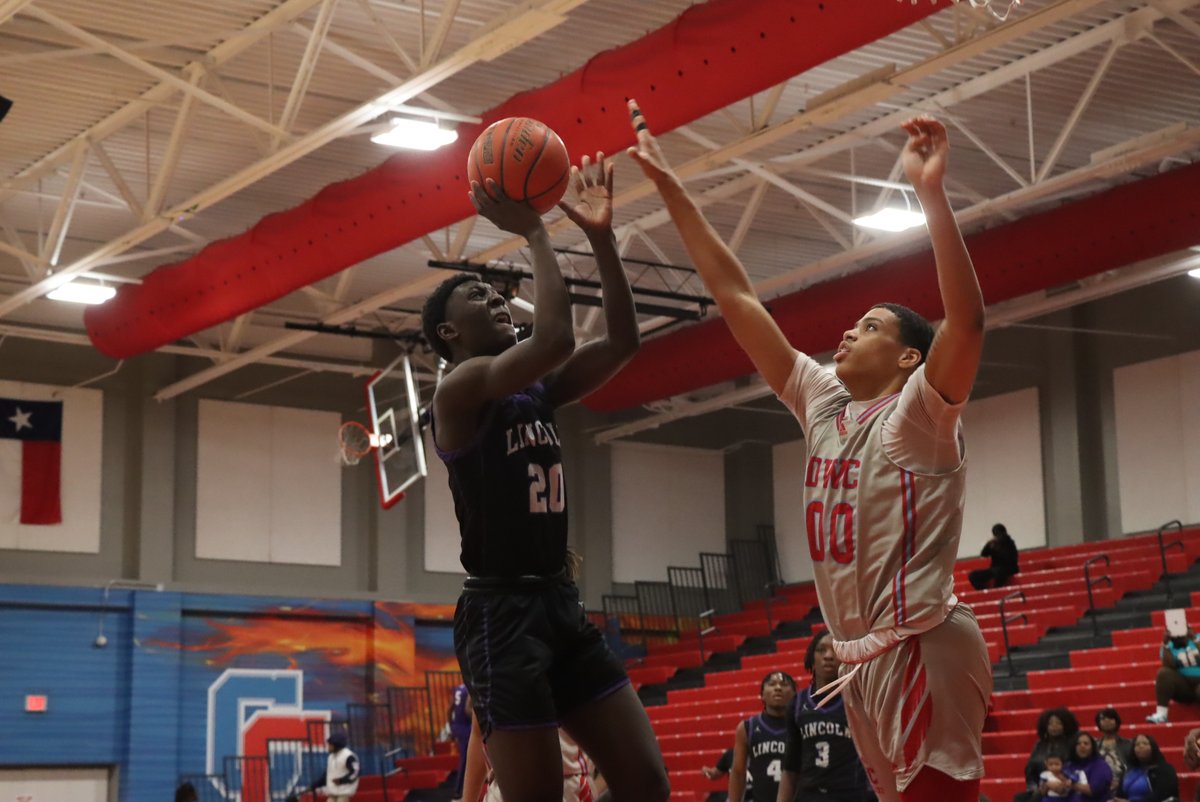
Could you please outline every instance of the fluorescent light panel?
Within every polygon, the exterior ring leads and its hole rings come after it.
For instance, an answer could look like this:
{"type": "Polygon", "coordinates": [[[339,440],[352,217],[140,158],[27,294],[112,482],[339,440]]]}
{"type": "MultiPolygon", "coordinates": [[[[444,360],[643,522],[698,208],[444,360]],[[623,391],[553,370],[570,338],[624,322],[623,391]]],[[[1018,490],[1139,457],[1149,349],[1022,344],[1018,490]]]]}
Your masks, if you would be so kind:
{"type": "Polygon", "coordinates": [[[858,217],[854,219],[854,223],[859,226],[865,228],[890,232],[900,232],[925,224],[925,217],[922,213],[908,209],[886,208],[872,214],[858,217]]]}
{"type": "Polygon", "coordinates": [[[1200,279],[1200,268],[1199,268],[1188,271],[1189,276],[1196,279],[1200,279]]]}
{"type": "Polygon", "coordinates": [[[101,304],[111,299],[116,293],[115,288],[101,285],[73,281],[66,283],[47,294],[46,298],[59,301],[94,305],[101,304]]]}
{"type": "Polygon", "coordinates": [[[387,131],[371,136],[371,142],[391,147],[430,151],[435,150],[456,141],[458,137],[457,131],[452,128],[442,128],[436,121],[427,121],[404,118],[397,118],[391,122],[392,127],[387,131]]]}

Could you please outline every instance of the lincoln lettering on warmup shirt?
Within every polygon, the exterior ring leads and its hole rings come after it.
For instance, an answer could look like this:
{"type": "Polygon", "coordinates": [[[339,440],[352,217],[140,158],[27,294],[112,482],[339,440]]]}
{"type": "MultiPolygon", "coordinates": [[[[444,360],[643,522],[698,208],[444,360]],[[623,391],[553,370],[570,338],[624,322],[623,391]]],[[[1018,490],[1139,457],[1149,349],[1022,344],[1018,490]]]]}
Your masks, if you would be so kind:
{"type": "Polygon", "coordinates": [[[553,575],[564,569],[567,537],[566,493],[560,441],[551,406],[547,401],[545,387],[539,382],[525,390],[490,404],[484,412],[479,432],[470,444],[454,451],[437,450],[448,468],[449,482],[462,537],[461,564],[470,575],[481,577],[513,577],[525,575],[553,575]]]}
{"type": "Polygon", "coordinates": [[[842,699],[838,698],[817,709],[810,686],[799,692],[793,701],[787,722],[787,750],[783,764],[784,769],[797,775],[797,790],[801,798],[814,794],[833,799],[855,801],[874,798],[851,736],[842,699]]]}
{"type": "Polygon", "coordinates": [[[763,713],[745,721],[748,749],[748,759],[747,766],[751,779],[755,799],[776,800],[779,781],[782,775],[782,765],[786,744],[786,720],[763,713]]]}

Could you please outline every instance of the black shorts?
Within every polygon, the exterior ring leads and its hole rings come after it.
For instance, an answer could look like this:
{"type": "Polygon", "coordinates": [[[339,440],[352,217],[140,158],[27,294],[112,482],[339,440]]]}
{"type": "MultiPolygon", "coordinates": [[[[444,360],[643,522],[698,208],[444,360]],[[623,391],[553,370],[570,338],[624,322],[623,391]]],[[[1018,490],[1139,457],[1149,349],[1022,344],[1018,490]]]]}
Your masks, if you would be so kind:
{"type": "Polygon", "coordinates": [[[455,651],[485,740],[493,730],[514,730],[557,726],[561,718],[580,705],[609,695],[629,683],[621,662],[608,648],[600,631],[587,620],[574,582],[564,577],[511,581],[469,579],[459,600],[454,619],[455,651]]]}

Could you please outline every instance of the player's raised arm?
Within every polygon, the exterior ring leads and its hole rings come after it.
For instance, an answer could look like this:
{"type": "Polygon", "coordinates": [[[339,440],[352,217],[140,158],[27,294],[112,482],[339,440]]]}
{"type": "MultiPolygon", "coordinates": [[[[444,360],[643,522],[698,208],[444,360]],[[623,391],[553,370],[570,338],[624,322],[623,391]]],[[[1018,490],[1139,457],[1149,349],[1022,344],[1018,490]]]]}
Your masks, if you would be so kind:
{"type": "MultiPolygon", "coordinates": [[[[497,184],[489,178],[487,191],[476,182],[472,182],[471,199],[480,215],[490,220],[500,229],[523,237],[528,241],[533,263],[535,306],[532,336],[492,356],[478,356],[465,360],[442,381],[435,399],[435,412],[441,414],[454,408],[477,407],[488,401],[502,398],[524,389],[541,379],[565,360],[574,351],[574,337],[568,294],[540,214],[526,204],[506,198],[497,184]]],[[[477,283],[465,287],[466,302],[485,305],[492,319],[508,316],[505,300],[487,286],[477,283]]],[[[439,325],[439,336],[449,341],[464,334],[448,322],[439,325]]]]}
{"type": "Polygon", "coordinates": [[[926,379],[950,403],[959,403],[966,399],[974,382],[981,356],[985,325],[985,305],[971,259],[964,243],[945,192],[943,181],[949,157],[949,144],[945,126],[930,116],[919,116],[905,122],[902,126],[909,136],[902,155],[905,172],[917,195],[925,214],[935,257],[939,288],[944,310],[944,319],[936,334],[927,359],[926,379]]]}
{"type": "Polygon", "coordinates": [[[649,129],[644,116],[634,100],[629,100],[629,107],[638,144],[627,152],[656,186],[692,260],[738,343],[751,359],[758,371],[777,394],[782,392],[794,367],[796,352],[758,298],[745,268],[711,226],[668,164],[649,129]]]}
{"type": "Polygon", "coordinates": [[[570,219],[585,232],[596,260],[602,288],[602,299],[606,328],[605,336],[579,347],[546,381],[549,400],[555,407],[576,400],[599,388],[633,357],[639,347],[640,339],[632,293],[618,251],[612,227],[613,166],[598,152],[593,166],[585,155],[581,168],[572,168],[571,182],[576,196],[575,203],[560,202],[560,206],[570,219]]]}

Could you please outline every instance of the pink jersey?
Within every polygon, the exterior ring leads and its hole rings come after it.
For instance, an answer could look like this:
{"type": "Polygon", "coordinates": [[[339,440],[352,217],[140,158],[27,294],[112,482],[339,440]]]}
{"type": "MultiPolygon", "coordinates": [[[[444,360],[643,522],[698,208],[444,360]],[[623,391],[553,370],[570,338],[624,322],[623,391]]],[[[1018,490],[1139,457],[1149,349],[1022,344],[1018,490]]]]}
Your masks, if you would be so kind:
{"type": "MultiPolygon", "coordinates": [[[[798,418],[806,434],[808,458],[801,482],[808,542],[820,604],[840,659],[851,664],[872,659],[904,639],[939,625],[958,602],[953,593],[953,573],[961,530],[965,480],[964,462],[954,448],[953,467],[943,472],[918,472],[901,467],[892,458],[899,446],[886,442],[887,419],[896,412],[903,394],[908,404],[918,404],[922,393],[931,392],[922,366],[910,377],[903,393],[881,398],[867,404],[852,404],[848,391],[835,378],[802,353],[780,398],[798,418]]],[[[957,407],[954,411],[951,431],[957,433],[957,407]]]]}

